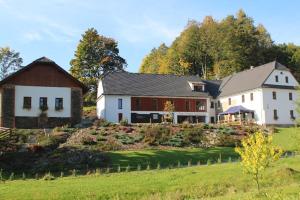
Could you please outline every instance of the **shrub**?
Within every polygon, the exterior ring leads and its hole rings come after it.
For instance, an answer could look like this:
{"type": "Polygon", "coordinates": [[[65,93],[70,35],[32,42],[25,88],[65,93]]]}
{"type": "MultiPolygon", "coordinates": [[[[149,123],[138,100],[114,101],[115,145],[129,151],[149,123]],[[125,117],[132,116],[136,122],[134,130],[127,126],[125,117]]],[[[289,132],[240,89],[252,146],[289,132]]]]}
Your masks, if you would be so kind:
{"type": "Polygon", "coordinates": [[[107,151],[116,150],[120,150],[122,146],[122,145],[118,140],[113,137],[108,137],[107,139],[100,148],[101,148],[101,150],[107,151]]]}
{"type": "Polygon", "coordinates": [[[106,141],[107,140],[106,137],[105,137],[102,135],[98,135],[97,137],[97,141],[101,141],[99,142],[103,141],[106,141]]]}
{"type": "Polygon", "coordinates": [[[97,135],[99,133],[95,130],[93,130],[89,133],[92,135],[97,135]]]}
{"type": "Polygon", "coordinates": [[[171,138],[169,140],[166,144],[165,142],[166,145],[177,147],[181,147],[185,146],[185,139],[183,133],[180,132],[178,133],[171,138]]]}
{"type": "Polygon", "coordinates": [[[118,134],[115,136],[117,140],[123,144],[127,145],[128,144],[134,144],[135,141],[134,138],[126,134],[118,134]]]}
{"type": "Polygon", "coordinates": [[[128,126],[128,120],[127,119],[123,119],[120,121],[120,125],[124,126],[128,126]]]}
{"type": "Polygon", "coordinates": [[[234,147],[239,146],[241,142],[240,139],[235,137],[231,135],[221,134],[217,135],[219,136],[219,139],[218,146],[229,147],[234,147]]]}
{"type": "Polygon", "coordinates": [[[96,120],[95,123],[96,126],[104,127],[108,127],[112,125],[112,124],[104,119],[98,119],[100,120],[96,120]]]}
{"type": "Polygon", "coordinates": [[[48,181],[54,180],[55,178],[49,171],[48,173],[44,175],[43,180],[48,181]]]}
{"type": "Polygon", "coordinates": [[[194,128],[188,129],[184,131],[185,142],[187,143],[198,144],[200,143],[203,138],[203,130],[201,128],[195,127],[194,128]]]}
{"type": "Polygon", "coordinates": [[[153,126],[146,130],[144,134],[144,142],[149,144],[152,145],[164,144],[165,143],[170,139],[171,135],[171,130],[170,128],[166,126],[156,125],[157,126],[153,126]]]}
{"type": "Polygon", "coordinates": [[[81,144],[88,145],[95,145],[97,143],[95,138],[90,136],[85,136],[87,137],[82,137],[81,142],[83,143],[81,144]]]}

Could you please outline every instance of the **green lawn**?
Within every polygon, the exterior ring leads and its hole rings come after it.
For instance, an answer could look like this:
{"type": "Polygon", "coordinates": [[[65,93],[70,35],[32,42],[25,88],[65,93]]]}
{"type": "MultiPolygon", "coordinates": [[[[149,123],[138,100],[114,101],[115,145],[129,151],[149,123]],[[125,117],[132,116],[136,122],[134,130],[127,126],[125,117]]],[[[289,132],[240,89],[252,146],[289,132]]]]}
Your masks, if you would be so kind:
{"type": "Polygon", "coordinates": [[[152,168],[157,166],[158,163],[160,163],[161,167],[177,166],[179,160],[182,165],[187,165],[188,162],[191,161],[191,164],[196,165],[199,160],[201,164],[206,164],[208,159],[212,162],[216,162],[220,156],[223,162],[228,161],[229,157],[233,160],[239,156],[235,153],[234,148],[228,147],[216,147],[214,148],[203,149],[197,148],[187,148],[167,150],[149,150],[127,151],[120,151],[108,152],[107,154],[110,158],[113,166],[115,167],[119,165],[123,167],[130,165],[132,167],[136,167],[138,164],[145,168],[149,164],[152,168]]]}
{"type": "Polygon", "coordinates": [[[258,195],[254,183],[248,175],[244,175],[240,166],[238,163],[224,164],[176,169],[155,170],[147,171],[108,174],[97,176],[93,175],[78,177],[59,178],[53,181],[36,180],[16,181],[12,181],[0,184],[0,199],[14,199],[18,200],[35,199],[154,199],[198,199],[202,198],[209,199],[300,199],[300,165],[300,156],[291,158],[284,158],[277,162],[274,167],[268,170],[262,185],[264,194],[258,195]],[[291,168],[298,171],[288,170],[291,168]],[[270,198],[265,198],[267,194],[270,198]]]}
{"type": "Polygon", "coordinates": [[[279,145],[281,147],[286,151],[299,151],[300,149],[300,128],[277,128],[278,132],[274,134],[273,140],[275,144],[279,145]]]}

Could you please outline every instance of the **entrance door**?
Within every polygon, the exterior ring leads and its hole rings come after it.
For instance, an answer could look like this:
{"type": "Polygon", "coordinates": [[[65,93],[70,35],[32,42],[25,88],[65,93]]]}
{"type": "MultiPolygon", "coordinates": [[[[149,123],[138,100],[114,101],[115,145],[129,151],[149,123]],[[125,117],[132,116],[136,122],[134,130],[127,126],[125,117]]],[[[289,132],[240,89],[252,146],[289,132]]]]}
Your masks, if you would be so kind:
{"type": "Polygon", "coordinates": [[[118,121],[120,122],[123,118],[123,114],[122,113],[118,113],[118,121]]]}

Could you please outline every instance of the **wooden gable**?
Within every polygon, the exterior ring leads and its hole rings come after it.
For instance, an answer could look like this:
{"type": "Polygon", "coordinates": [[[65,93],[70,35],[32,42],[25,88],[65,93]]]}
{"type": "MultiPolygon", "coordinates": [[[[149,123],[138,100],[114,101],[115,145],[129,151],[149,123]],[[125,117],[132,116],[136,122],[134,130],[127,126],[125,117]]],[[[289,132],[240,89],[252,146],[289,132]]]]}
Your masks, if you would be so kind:
{"type": "Polygon", "coordinates": [[[83,84],[60,67],[53,61],[43,62],[37,60],[26,66],[20,70],[11,75],[4,79],[0,82],[0,86],[4,84],[20,85],[33,86],[58,87],[81,88],[84,93],[88,90],[83,84]]]}

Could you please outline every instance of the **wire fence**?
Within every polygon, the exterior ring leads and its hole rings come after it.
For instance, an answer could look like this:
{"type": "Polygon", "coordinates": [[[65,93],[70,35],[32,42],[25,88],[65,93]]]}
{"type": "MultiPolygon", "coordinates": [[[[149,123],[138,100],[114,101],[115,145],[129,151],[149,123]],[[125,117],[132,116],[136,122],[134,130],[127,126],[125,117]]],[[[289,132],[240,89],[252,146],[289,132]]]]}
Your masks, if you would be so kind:
{"type": "MultiPolygon", "coordinates": [[[[217,159],[207,159],[206,162],[202,161],[188,160],[190,161],[178,161],[173,163],[161,165],[160,162],[154,163],[149,162],[145,163],[130,164],[121,166],[122,165],[114,165],[106,167],[92,168],[86,167],[86,169],[81,169],[79,170],[75,169],[66,171],[56,172],[47,171],[43,173],[24,173],[26,172],[19,173],[10,172],[12,173],[6,173],[2,170],[0,170],[0,181],[5,182],[5,181],[20,180],[34,179],[38,180],[40,179],[49,180],[53,180],[57,178],[70,177],[74,177],[82,175],[96,175],[96,176],[114,173],[121,173],[143,171],[157,170],[176,169],[192,167],[201,166],[205,166],[222,164],[231,163],[236,163],[241,161],[239,157],[235,158],[228,157],[228,159],[224,160],[221,156],[217,159]]],[[[285,152],[282,156],[282,158],[293,157],[300,154],[297,152],[285,152]]]]}

